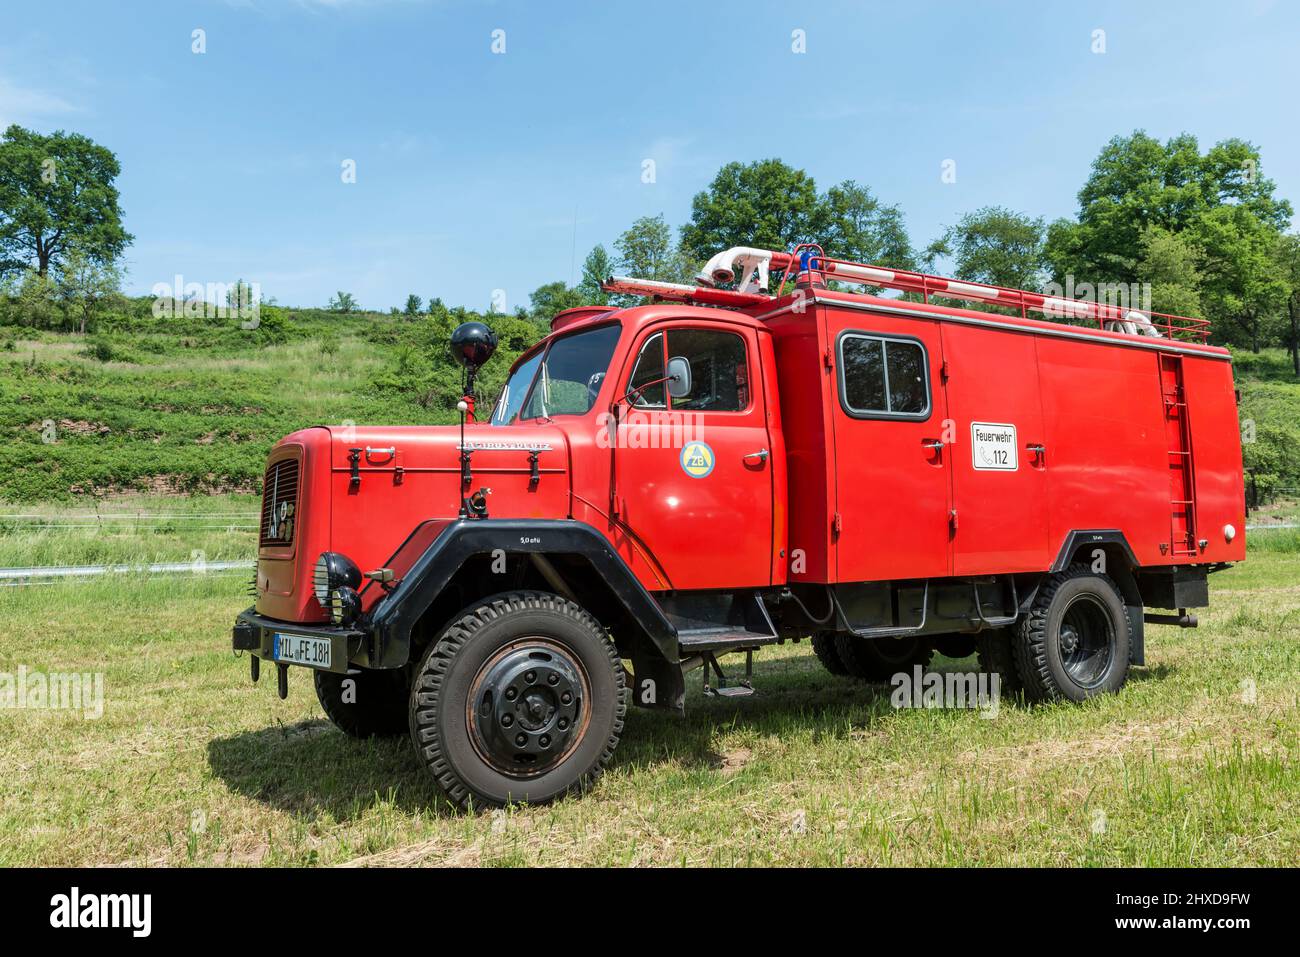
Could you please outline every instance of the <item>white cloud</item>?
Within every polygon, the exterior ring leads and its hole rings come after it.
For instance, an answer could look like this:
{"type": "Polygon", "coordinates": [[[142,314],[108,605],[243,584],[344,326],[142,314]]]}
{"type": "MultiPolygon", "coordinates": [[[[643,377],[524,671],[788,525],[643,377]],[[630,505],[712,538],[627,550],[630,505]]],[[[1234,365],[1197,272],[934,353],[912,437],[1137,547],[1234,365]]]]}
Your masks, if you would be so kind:
{"type": "Polygon", "coordinates": [[[77,108],[61,97],[32,88],[21,87],[0,76],[0,130],[12,123],[29,122],[35,119],[75,112],[77,108]]]}

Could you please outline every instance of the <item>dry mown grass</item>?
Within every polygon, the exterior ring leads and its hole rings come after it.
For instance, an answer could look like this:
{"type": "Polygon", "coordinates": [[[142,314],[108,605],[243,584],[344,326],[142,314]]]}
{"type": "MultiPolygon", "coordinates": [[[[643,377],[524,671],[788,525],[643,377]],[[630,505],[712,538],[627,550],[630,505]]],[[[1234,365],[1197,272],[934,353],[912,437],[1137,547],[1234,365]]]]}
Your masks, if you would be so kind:
{"type": "Polygon", "coordinates": [[[756,663],[760,695],[743,701],[690,699],[686,720],[634,710],[612,767],[591,794],[555,805],[470,816],[451,813],[404,741],[352,742],[323,720],[305,672],[294,672],[289,701],[276,699],[272,681],[250,686],[245,665],[228,652],[228,623],[245,602],[239,578],[107,582],[0,591],[5,620],[19,624],[0,648],[0,670],[104,671],[106,710],[99,721],[52,711],[0,712],[0,864],[422,865],[571,864],[649,865],[746,864],[1294,864],[1300,847],[1297,687],[1300,670],[1300,555],[1268,553],[1214,579],[1213,602],[1197,631],[1150,628],[1147,661],[1121,695],[1084,705],[1028,708],[1005,703],[994,720],[970,711],[894,711],[885,690],[825,674],[805,644],[765,650],[756,663]]]}

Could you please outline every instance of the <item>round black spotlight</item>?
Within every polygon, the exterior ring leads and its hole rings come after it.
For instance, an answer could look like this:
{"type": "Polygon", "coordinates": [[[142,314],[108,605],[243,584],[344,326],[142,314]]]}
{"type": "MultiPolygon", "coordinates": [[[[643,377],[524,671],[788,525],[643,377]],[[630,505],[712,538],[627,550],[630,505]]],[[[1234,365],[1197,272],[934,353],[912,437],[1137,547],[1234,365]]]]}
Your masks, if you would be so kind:
{"type": "Polygon", "coordinates": [[[313,588],[315,596],[322,607],[328,610],[332,591],[345,586],[355,590],[361,586],[361,573],[355,563],[344,555],[336,552],[323,552],[319,557],[313,573],[313,588]]]}
{"type": "Polygon", "coordinates": [[[354,588],[344,585],[332,590],[330,594],[327,609],[333,622],[339,625],[352,623],[360,616],[361,608],[360,597],[354,588]]]}
{"type": "Polygon", "coordinates": [[[450,339],[450,347],[453,358],[461,365],[471,372],[475,371],[489,360],[498,345],[498,336],[483,322],[471,321],[459,325],[453,332],[450,339]]]}

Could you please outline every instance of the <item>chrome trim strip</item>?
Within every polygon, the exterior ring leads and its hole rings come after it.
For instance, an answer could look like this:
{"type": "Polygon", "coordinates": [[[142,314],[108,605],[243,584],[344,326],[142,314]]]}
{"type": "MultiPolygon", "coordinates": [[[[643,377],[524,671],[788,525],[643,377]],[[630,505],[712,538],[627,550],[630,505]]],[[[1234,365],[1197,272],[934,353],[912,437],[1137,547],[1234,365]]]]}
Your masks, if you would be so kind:
{"type": "MultiPolygon", "coordinates": [[[[1200,348],[1179,345],[1168,339],[1149,342],[1125,339],[1113,339],[1088,333],[1072,332],[1065,328],[1039,328],[962,316],[931,312],[923,309],[908,309],[835,299],[814,294],[802,300],[805,308],[810,304],[832,305],[863,312],[888,314],[902,317],[923,318],[1034,335],[1043,335],[1086,342],[1094,344],[1146,349],[1162,352],[1176,352],[1215,360],[1231,362],[1231,355],[1207,351],[1200,348]]],[[[793,311],[795,302],[783,307],[754,317],[762,321],[793,311]]]]}

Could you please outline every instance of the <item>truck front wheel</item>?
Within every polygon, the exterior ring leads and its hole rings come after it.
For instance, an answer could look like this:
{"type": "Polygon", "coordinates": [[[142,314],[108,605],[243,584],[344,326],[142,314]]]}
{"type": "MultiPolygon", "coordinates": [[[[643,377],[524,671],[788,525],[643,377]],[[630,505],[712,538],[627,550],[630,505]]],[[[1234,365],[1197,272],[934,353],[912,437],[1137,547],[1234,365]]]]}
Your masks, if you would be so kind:
{"type": "Polygon", "coordinates": [[[590,786],[610,760],[622,731],[627,702],[624,671],[617,649],[597,621],[579,606],[551,593],[521,591],[494,596],[467,608],[429,649],[417,670],[410,695],[410,730],[417,752],[451,802],[461,808],[504,805],[513,802],[543,803],[590,786]]]}
{"type": "Polygon", "coordinates": [[[1117,692],[1126,680],[1130,663],[1131,631],[1120,591],[1109,577],[1093,572],[1088,565],[1077,564],[1048,578],[1038,590],[1029,613],[1019,623],[1015,646],[1016,667],[1028,698],[1035,701],[1082,701],[1099,694],[1117,692]]]}
{"type": "Polygon", "coordinates": [[[338,728],[350,736],[360,738],[401,735],[407,728],[408,683],[405,669],[383,670],[356,669],[348,674],[320,671],[314,672],[314,685],[320,703],[327,716],[338,728]]]}
{"type": "Polygon", "coordinates": [[[849,672],[839,655],[836,645],[836,636],[834,632],[818,632],[812,636],[811,641],[812,647],[818,659],[830,674],[840,676],[847,676],[849,672]]]}

